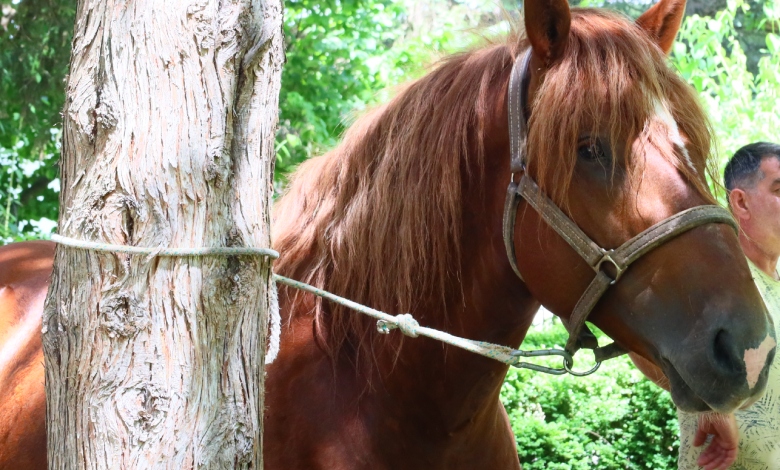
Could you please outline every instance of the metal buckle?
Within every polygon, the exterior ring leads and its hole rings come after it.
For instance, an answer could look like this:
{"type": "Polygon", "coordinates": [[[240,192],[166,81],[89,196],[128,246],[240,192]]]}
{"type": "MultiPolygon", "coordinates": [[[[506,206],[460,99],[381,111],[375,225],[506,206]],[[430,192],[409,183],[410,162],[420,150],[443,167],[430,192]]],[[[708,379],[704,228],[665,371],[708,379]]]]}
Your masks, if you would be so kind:
{"type": "MultiPolygon", "coordinates": [[[[524,161],[521,165],[521,167],[518,171],[514,172],[510,172],[510,183],[515,183],[514,179],[516,174],[525,174],[526,170],[526,165],[524,161]]],[[[519,179],[518,182],[519,184],[519,179]]]]}
{"type": "MultiPolygon", "coordinates": [[[[615,276],[610,283],[610,285],[614,285],[620,278],[625,270],[625,269],[620,267],[616,261],[612,258],[612,254],[614,254],[614,250],[602,250],[602,258],[598,262],[595,267],[596,272],[603,271],[601,268],[603,263],[608,262],[612,264],[615,269],[615,276]]],[[[605,272],[609,278],[613,278],[609,274],[605,272]]]]}

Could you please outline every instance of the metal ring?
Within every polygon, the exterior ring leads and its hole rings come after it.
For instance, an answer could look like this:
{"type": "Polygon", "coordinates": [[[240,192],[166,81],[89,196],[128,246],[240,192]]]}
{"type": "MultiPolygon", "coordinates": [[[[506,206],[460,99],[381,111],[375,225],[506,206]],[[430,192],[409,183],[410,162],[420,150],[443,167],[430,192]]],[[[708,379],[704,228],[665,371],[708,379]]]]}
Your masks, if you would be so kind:
{"type": "Polygon", "coordinates": [[[389,334],[392,329],[394,329],[395,325],[391,326],[387,321],[383,320],[378,320],[376,324],[376,326],[378,333],[387,335],[388,334],[389,334]]]}
{"type": "Polygon", "coordinates": [[[597,362],[591,369],[583,372],[578,372],[573,370],[573,360],[570,355],[568,358],[564,358],[564,368],[570,375],[578,377],[582,377],[590,375],[596,372],[600,368],[601,362],[597,362]]]}
{"type": "Polygon", "coordinates": [[[510,354],[515,357],[533,357],[560,356],[563,360],[563,368],[553,368],[527,362],[518,361],[511,364],[512,367],[532,370],[553,375],[563,375],[568,373],[573,376],[581,377],[593,374],[599,369],[601,362],[597,362],[594,367],[589,370],[584,372],[580,372],[573,370],[573,355],[566,350],[556,349],[548,349],[544,350],[537,350],[529,351],[515,350],[510,354]]]}
{"type": "Polygon", "coordinates": [[[510,171],[510,183],[515,183],[514,178],[515,174],[522,173],[520,174],[525,174],[527,169],[524,157],[521,162],[521,168],[517,171],[511,171],[511,168],[510,171]]]}

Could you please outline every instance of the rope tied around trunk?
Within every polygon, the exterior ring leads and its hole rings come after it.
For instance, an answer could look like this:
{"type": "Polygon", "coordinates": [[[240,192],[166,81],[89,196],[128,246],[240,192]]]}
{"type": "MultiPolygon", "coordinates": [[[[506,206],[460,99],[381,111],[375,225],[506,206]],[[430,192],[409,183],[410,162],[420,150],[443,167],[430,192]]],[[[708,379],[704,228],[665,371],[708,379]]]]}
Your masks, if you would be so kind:
{"type": "MultiPolygon", "coordinates": [[[[280,283],[324,298],[376,319],[378,333],[389,334],[392,330],[397,329],[406,336],[413,338],[424,336],[497,361],[507,365],[557,375],[569,373],[573,375],[586,375],[595,371],[598,366],[586,372],[576,372],[571,369],[573,362],[571,356],[565,351],[557,349],[550,349],[535,351],[522,351],[506,346],[463,338],[438,330],[422,326],[408,313],[393,315],[374,309],[302,282],[272,273],[271,314],[269,319],[270,331],[269,346],[266,355],[266,364],[273,362],[279,349],[280,327],[281,322],[275,283],[280,283]],[[521,361],[526,357],[541,357],[544,356],[562,356],[565,367],[557,369],[521,361]]],[[[176,257],[237,256],[262,256],[272,260],[279,258],[279,253],[269,248],[245,247],[166,248],[161,247],[153,248],[103,243],[80,240],[55,234],[51,236],[51,241],[69,247],[95,251],[138,255],[176,257]]]]}
{"type": "Polygon", "coordinates": [[[236,256],[246,255],[253,256],[264,256],[270,259],[276,259],[280,256],[277,251],[267,248],[245,247],[216,247],[194,248],[166,248],[162,247],[152,248],[124,245],[119,245],[81,240],[55,234],[51,235],[51,241],[62,245],[94,251],[128,254],[169,257],[236,256]]]}

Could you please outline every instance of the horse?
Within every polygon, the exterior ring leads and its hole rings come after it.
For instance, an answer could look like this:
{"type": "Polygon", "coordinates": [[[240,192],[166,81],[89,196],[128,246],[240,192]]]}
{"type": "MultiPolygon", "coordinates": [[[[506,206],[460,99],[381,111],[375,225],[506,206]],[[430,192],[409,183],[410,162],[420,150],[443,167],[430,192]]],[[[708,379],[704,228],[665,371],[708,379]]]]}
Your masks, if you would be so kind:
{"type": "MultiPolygon", "coordinates": [[[[276,272],[387,312],[410,312],[421,324],[475,340],[519,346],[542,304],[568,324],[594,277],[608,276],[604,295],[589,307],[587,318],[623,348],[660,367],[669,379],[673,400],[683,410],[730,412],[760,398],[774,354],[771,320],[756,288],[732,227],[725,223],[706,223],[681,233],[639,258],[624,273],[611,257],[592,264],[524,198],[505,205],[507,187],[518,175],[534,181],[540,193],[606,253],[680,213],[716,203],[705,179],[711,166],[712,133],[694,91],[671,69],[666,59],[684,15],[685,1],[661,0],[635,21],[601,9],[571,9],[565,0],[525,0],[524,28],[518,27],[502,40],[447,58],[425,76],[407,85],[389,102],[366,113],[351,126],[336,149],[301,164],[273,211],[273,245],[281,254],[274,267],[276,272]],[[520,107],[512,112],[509,97],[517,58],[525,56],[520,107]],[[517,118],[528,126],[521,140],[526,158],[519,167],[511,163],[517,118]],[[504,224],[504,208],[516,209],[511,225],[504,224]]],[[[280,285],[281,347],[275,361],[267,366],[264,426],[264,464],[268,470],[515,469],[521,468],[509,420],[498,396],[508,365],[424,338],[411,339],[398,332],[383,335],[372,320],[306,293],[280,285]]],[[[26,297],[3,299],[17,324],[39,321],[48,274],[51,264],[51,245],[18,244],[0,248],[0,273],[14,273],[3,285],[30,290],[26,297]]],[[[46,455],[40,438],[45,414],[36,406],[9,415],[6,394],[0,398],[0,439],[11,429],[31,443],[25,451],[5,449],[10,440],[0,441],[0,470],[27,451],[46,455]]],[[[0,374],[24,349],[39,353],[40,341],[18,327],[0,349],[0,374]]],[[[18,387],[9,394],[22,404],[26,391],[18,387]]],[[[15,373],[23,378],[37,373],[32,366],[15,373]]],[[[28,401],[42,400],[42,383],[28,401]]]]}
{"type": "Polygon", "coordinates": [[[0,248],[0,469],[46,469],[45,395],[42,340],[41,335],[43,306],[53,268],[54,244],[44,241],[11,244],[0,248]]]}

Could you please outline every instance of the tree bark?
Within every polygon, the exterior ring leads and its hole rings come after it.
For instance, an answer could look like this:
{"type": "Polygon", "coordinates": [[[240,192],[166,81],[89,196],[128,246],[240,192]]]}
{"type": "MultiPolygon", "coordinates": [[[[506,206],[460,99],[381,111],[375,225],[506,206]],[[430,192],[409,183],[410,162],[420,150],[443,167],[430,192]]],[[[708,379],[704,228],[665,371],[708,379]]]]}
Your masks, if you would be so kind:
{"type": "MultiPolygon", "coordinates": [[[[150,247],[270,246],[269,216],[282,54],[281,0],[133,0],[126,2],[79,0],[63,124],[59,234],[77,239],[150,247]]],[[[270,288],[270,261],[256,256],[159,258],[101,253],[59,246],[56,253],[54,273],[44,313],[43,330],[46,372],[48,456],[50,469],[119,469],[262,468],[263,373],[270,288]]]]}

